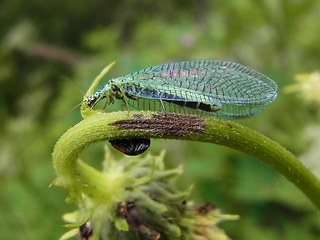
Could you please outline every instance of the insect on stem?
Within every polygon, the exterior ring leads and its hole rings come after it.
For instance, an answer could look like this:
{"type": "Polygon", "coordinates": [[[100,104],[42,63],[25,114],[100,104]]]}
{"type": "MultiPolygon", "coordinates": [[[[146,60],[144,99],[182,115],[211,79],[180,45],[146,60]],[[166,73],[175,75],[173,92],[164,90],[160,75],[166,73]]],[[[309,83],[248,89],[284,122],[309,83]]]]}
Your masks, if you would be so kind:
{"type": "MultiPolygon", "coordinates": [[[[199,116],[207,115],[214,116],[221,119],[237,119],[251,117],[262,113],[266,108],[270,104],[276,99],[278,86],[275,82],[266,76],[250,68],[234,62],[219,60],[197,60],[191,61],[171,63],[153,66],[127,75],[109,80],[104,86],[93,94],[94,89],[101,80],[114,64],[114,62],[104,69],[94,81],[87,93],[88,97],[83,100],[84,105],[88,106],[91,110],[102,98],[107,98],[105,106],[113,103],[114,98],[122,100],[126,104],[129,114],[131,106],[145,110],[173,113],[185,115],[195,115],[199,116]]],[[[119,150],[122,146],[117,146],[119,150]]]]}

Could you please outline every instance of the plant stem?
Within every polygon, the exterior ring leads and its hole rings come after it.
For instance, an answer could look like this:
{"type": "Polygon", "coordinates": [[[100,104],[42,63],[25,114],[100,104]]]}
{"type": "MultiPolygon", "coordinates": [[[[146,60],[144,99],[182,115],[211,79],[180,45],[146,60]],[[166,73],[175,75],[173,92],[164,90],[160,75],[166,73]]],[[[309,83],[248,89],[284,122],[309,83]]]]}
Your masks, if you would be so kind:
{"type": "Polygon", "coordinates": [[[76,182],[83,182],[81,170],[77,165],[77,158],[78,154],[90,145],[95,143],[112,139],[133,138],[158,138],[175,139],[207,142],[226,146],[240,151],[256,158],[278,171],[299,188],[314,204],[320,210],[320,181],[292,154],[276,142],[253,130],[231,121],[223,120],[212,117],[183,117],[173,114],[165,114],[161,115],[161,121],[155,119],[160,114],[147,111],[134,112],[120,111],[122,112],[102,113],[92,114],[76,125],[68,130],[60,139],[55,146],[53,154],[53,161],[57,176],[56,184],[69,188],[76,182]]]}

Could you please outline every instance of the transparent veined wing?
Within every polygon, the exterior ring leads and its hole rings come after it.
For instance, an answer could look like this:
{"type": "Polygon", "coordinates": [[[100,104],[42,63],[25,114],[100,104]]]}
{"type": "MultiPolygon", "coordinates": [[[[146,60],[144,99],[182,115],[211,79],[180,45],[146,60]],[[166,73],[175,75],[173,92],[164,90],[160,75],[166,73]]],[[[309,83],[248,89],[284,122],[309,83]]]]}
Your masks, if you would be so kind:
{"type": "Polygon", "coordinates": [[[128,75],[112,81],[118,82],[122,89],[131,95],[143,98],[168,100],[181,101],[215,103],[222,103],[234,105],[267,105],[273,102],[277,96],[277,84],[272,80],[266,76],[258,72],[240,64],[228,61],[216,60],[199,60],[195,61],[191,61],[171,63],[154,66],[128,75]]]}

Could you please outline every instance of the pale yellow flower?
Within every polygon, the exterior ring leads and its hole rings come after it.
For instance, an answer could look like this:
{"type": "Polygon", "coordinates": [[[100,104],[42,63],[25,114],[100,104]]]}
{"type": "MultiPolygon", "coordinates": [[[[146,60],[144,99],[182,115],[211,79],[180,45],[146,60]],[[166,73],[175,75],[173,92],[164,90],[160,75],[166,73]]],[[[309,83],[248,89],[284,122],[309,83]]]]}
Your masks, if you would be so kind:
{"type": "Polygon", "coordinates": [[[315,102],[319,104],[320,104],[320,73],[319,71],[315,71],[315,72],[303,74],[299,74],[295,75],[295,83],[286,87],[284,90],[287,93],[295,93],[299,95],[299,97],[306,101],[311,102],[315,102]]]}

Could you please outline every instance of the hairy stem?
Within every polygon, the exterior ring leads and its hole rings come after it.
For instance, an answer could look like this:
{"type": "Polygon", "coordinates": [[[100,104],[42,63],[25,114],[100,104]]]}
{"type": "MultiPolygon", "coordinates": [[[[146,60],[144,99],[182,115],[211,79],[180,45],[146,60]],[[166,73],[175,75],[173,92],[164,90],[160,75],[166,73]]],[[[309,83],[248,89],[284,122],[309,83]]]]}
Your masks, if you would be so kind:
{"type": "MultiPolygon", "coordinates": [[[[259,159],[279,172],[294,184],[320,209],[320,182],[305,166],[288,151],[276,142],[248,128],[234,122],[208,117],[183,116],[174,114],[160,114],[147,111],[135,112],[121,111],[123,112],[103,113],[92,114],[76,125],[68,130],[60,139],[55,146],[53,154],[53,160],[57,175],[56,184],[69,188],[75,183],[83,183],[82,169],[78,166],[77,155],[90,145],[95,143],[112,139],[133,138],[143,137],[146,138],[158,138],[175,139],[207,142],[222,145],[235,149],[259,159]]],[[[91,182],[87,177],[85,184],[94,186],[98,183],[91,182]]]]}

